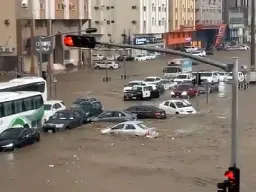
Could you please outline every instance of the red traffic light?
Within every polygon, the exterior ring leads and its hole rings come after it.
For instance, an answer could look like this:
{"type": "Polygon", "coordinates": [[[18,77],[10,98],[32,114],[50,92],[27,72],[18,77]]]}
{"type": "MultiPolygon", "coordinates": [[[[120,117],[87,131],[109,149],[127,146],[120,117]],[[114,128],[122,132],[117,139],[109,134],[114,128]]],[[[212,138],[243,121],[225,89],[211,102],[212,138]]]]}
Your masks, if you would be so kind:
{"type": "Polygon", "coordinates": [[[74,47],[91,48],[95,48],[96,44],[96,42],[95,37],[91,36],[86,36],[72,35],[68,35],[64,37],[64,44],[69,47],[74,47]]]}
{"type": "Polygon", "coordinates": [[[232,180],[236,179],[235,178],[233,171],[226,171],[224,175],[226,177],[228,178],[226,179],[232,180]]]}
{"type": "Polygon", "coordinates": [[[72,37],[69,36],[65,36],[64,39],[64,44],[67,46],[74,46],[74,43],[72,37]]]}

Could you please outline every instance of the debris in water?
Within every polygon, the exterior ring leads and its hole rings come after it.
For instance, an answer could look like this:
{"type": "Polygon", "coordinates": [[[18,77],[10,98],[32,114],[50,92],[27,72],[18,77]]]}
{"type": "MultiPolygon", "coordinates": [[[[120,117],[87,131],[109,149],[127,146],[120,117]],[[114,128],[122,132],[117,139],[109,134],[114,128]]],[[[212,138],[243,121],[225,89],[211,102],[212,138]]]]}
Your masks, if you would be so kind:
{"type": "Polygon", "coordinates": [[[49,167],[54,168],[56,166],[53,165],[49,165],[49,167]]]}

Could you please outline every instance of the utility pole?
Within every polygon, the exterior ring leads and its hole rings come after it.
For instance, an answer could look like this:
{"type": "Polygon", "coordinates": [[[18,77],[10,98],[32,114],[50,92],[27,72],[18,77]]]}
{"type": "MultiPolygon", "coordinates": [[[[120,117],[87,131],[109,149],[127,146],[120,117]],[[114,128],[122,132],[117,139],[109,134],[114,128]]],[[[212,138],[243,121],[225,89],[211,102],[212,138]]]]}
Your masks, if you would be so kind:
{"type": "MultiPolygon", "coordinates": [[[[78,51],[78,68],[81,69],[85,67],[81,67],[85,65],[82,65],[83,60],[82,59],[83,52],[82,48],[79,48],[78,51]]],[[[82,30],[83,20],[81,19],[79,19],[78,31],[80,31],[79,33],[80,37],[82,34],[82,30]]]]}
{"type": "MultiPolygon", "coordinates": [[[[52,21],[51,17],[52,19],[51,10],[51,1],[48,2],[48,8],[47,6],[48,12],[47,27],[47,36],[51,36],[52,34],[52,21]]],[[[52,70],[53,58],[53,53],[50,53],[48,57],[48,61],[47,70],[48,76],[50,77],[49,81],[50,80],[51,83],[51,75],[52,70]]]]}
{"type": "MultiPolygon", "coordinates": [[[[89,52],[88,55],[89,55],[89,62],[88,62],[88,66],[90,68],[92,67],[92,49],[91,48],[88,49],[89,52]]],[[[90,18],[88,22],[90,22],[88,23],[88,27],[91,28],[92,25],[92,22],[90,18]]],[[[83,65],[84,66],[84,65],[83,65]]],[[[83,68],[84,68],[84,67],[83,68]]]]}
{"type": "Polygon", "coordinates": [[[251,2],[251,44],[250,51],[251,49],[250,58],[250,82],[256,82],[256,78],[255,65],[255,0],[251,0],[252,4],[251,2]]]}
{"type": "Polygon", "coordinates": [[[35,59],[35,38],[34,40],[35,33],[36,21],[35,19],[36,13],[34,1],[32,0],[31,3],[32,18],[30,20],[30,45],[31,43],[30,47],[31,65],[30,72],[33,74],[37,73],[37,69],[35,59]]]}

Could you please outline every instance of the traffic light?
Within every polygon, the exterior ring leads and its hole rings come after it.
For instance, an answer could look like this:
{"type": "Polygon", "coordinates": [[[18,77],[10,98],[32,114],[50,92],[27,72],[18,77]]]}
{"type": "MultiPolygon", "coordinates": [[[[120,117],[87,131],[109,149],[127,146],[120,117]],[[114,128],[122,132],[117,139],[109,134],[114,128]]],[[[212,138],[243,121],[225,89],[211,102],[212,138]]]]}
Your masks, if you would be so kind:
{"type": "Polygon", "coordinates": [[[196,79],[198,78],[194,78],[192,81],[193,85],[196,85],[197,84],[196,79]]]}
{"type": "Polygon", "coordinates": [[[95,48],[96,42],[95,37],[89,36],[84,36],[72,35],[68,35],[64,37],[64,44],[69,47],[76,47],[91,48],[95,48]]]}
{"type": "Polygon", "coordinates": [[[197,84],[200,85],[201,85],[202,80],[201,79],[201,73],[197,73],[197,84]]]}
{"type": "Polygon", "coordinates": [[[217,186],[218,189],[217,192],[239,192],[240,190],[240,170],[236,167],[229,167],[228,171],[226,171],[224,175],[227,178],[222,183],[218,183],[217,186]]]}

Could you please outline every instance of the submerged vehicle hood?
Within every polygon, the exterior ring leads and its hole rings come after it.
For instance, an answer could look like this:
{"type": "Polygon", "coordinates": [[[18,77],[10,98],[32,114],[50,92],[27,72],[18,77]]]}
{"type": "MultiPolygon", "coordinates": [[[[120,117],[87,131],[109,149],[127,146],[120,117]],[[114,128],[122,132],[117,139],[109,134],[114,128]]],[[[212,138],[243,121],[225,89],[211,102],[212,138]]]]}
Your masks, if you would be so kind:
{"type": "Polygon", "coordinates": [[[0,140],[0,147],[6,145],[10,144],[15,142],[15,139],[7,139],[5,140],[0,140]]]}
{"type": "Polygon", "coordinates": [[[46,125],[49,124],[47,125],[52,124],[66,124],[70,122],[70,120],[63,120],[57,119],[55,120],[50,120],[45,123],[46,125]]]}

